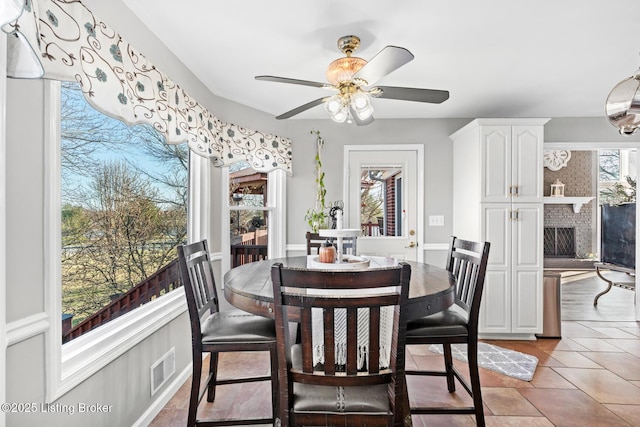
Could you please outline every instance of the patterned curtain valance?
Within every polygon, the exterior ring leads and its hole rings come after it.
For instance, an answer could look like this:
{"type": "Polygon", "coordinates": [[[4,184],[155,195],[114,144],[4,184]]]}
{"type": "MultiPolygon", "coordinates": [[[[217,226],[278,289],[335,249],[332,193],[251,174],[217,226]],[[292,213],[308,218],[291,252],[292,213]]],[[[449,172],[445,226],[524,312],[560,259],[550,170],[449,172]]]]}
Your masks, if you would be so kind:
{"type": "Polygon", "coordinates": [[[165,136],[168,144],[187,142],[191,150],[200,155],[213,159],[216,165],[221,166],[245,160],[257,171],[267,171],[279,168],[291,173],[291,143],[289,139],[263,133],[220,121],[138,52],[117,33],[97,18],[78,0],[0,0],[0,24],[8,35],[7,75],[12,77],[43,78],[78,82],[88,102],[106,114],[132,124],[146,123],[151,125],[165,136]]]}

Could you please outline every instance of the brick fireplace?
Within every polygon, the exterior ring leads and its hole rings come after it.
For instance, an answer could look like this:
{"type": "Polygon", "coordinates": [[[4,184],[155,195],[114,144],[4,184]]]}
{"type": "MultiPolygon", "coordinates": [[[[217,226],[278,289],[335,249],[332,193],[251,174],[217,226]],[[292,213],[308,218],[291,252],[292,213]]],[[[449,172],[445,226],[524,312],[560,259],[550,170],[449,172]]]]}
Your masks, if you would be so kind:
{"type": "MultiPolygon", "coordinates": [[[[596,244],[595,225],[597,221],[596,214],[596,201],[592,200],[588,203],[584,204],[578,213],[574,212],[572,206],[568,204],[546,204],[544,208],[545,257],[587,258],[598,251],[596,244]],[[559,253],[552,245],[558,242],[558,238],[561,245],[559,253]],[[569,247],[573,241],[573,250],[569,247]],[[552,251],[556,255],[551,255],[552,251]]],[[[544,170],[544,196],[550,196],[550,185],[558,179],[565,184],[565,196],[592,197],[596,195],[597,189],[597,182],[598,160],[596,151],[571,151],[571,157],[567,166],[557,171],[544,170]]]]}

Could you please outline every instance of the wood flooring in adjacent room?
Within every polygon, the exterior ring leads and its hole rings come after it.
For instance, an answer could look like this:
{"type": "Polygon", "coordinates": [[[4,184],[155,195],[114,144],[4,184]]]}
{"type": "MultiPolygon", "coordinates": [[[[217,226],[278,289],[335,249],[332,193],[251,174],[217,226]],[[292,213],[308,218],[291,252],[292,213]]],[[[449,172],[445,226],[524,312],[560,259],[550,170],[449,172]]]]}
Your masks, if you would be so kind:
{"type": "MultiPolygon", "coordinates": [[[[534,355],[540,360],[533,380],[529,382],[518,380],[481,368],[481,379],[487,426],[568,426],[585,427],[640,426],[640,323],[635,321],[634,293],[617,287],[601,297],[597,307],[593,306],[593,297],[607,286],[594,273],[564,274],[562,289],[562,339],[541,338],[536,341],[486,341],[504,347],[534,355]]],[[[200,414],[215,414],[228,417],[249,412],[255,415],[270,414],[269,384],[257,386],[248,384],[220,387],[216,403],[201,403],[200,414]]],[[[412,400],[447,405],[465,404],[469,398],[459,385],[458,392],[449,395],[443,378],[414,378],[408,380],[409,392],[412,400]]],[[[186,414],[188,406],[189,379],[153,421],[150,426],[157,427],[186,425],[186,414]]],[[[222,355],[222,374],[235,375],[248,369],[268,372],[268,354],[256,358],[254,354],[222,355]]],[[[413,426],[475,426],[474,416],[459,415],[455,416],[413,416],[413,426]]],[[[442,358],[423,347],[408,346],[407,368],[441,366],[442,358]]]]}

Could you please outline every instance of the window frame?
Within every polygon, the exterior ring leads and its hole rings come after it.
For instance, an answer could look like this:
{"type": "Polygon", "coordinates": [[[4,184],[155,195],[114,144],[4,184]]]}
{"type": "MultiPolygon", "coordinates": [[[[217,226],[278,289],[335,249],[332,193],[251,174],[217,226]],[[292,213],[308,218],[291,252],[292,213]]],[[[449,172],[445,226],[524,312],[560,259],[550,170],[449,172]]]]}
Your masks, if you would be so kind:
{"type": "MultiPolygon", "coordinates": [[[[65,344],[61,342],[62,331],[61,312],[62,291],[61,286],[61,149],[61,122],[60,111],[61,85],[59,81],[45,81],[45,135],[44,162],[45,190],[44,213],[45,311],[49,320],[49,324],[46,333],[46,368],[47,373],[46,386],[46,402],[53,402],[80,384],[182,314],[187,311],[184,289],[180,287],[65,344]]],[[[208,167],[197,171],[208,177],[208,167]]],[[[194,212],[189,215],[188,221],[199,214],[194,212]]],[[[192,201],[190,196],[188,211],[192,206],[192,201]]],[[[199,203],[200,208],[209,203],[199,203]]],[[[191,169],[188,175],[191,183],[191,169]]]]}
{"type": "MultiPolygon", "coordinates": [[[[268,259],[286,257],[286,172],[280,169],[276,169],[268,172],[266,207],[250,207],[250,210],[260,210],[269,212],[267,229],[269,230],[268,237],[268,259]]],[[[221,174],[221,186],[220,196],[222,200],[220,204],[221,208],[221,271],[223,275],[231,269],[230,238],[230,215],[231,211],[247,209],[243,207],[230,206],[228,197],[230,181],[229,167],[223,167],[221,174]]]]}

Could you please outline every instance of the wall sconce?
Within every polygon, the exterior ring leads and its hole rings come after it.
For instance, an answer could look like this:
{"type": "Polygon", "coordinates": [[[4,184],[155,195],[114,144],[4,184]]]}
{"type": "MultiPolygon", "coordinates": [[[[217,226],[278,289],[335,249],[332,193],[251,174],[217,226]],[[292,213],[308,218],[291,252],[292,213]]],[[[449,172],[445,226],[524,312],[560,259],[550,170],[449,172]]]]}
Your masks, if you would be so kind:
{"type": "Polygon", "coordinates": [[[565,185],[558,179],[557,178],[555,184],[551,184],[551,197],[564,197],[564,193],[565,185]]]}

